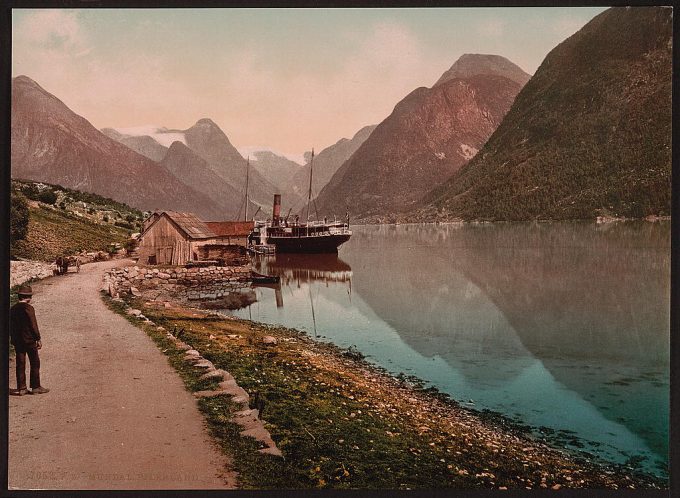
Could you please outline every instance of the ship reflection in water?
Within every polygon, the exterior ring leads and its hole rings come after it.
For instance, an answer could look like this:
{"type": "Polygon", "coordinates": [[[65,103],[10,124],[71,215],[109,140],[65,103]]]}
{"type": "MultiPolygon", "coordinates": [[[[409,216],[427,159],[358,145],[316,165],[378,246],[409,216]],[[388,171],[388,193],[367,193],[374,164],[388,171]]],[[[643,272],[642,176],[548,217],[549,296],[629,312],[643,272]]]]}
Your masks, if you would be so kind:
{"type": "MultiPolygon", "coordinates": [[[[262,256],[254,258],[253,267],[260,273],[280,277],[279,283],[273,284],[253,284],[254,289],[273,288],[277,310],[284,307],[284,289],[292,293],[292,289],[300,290],[303,284],[307,286],[314,335],[316,336],[316,317],[314,311],[313,283],[320,283],[328,287],[332,284],[346,287],[348,299],[351,303],[351,282],[352,274],[351,267],[339,258],[337,254],[330,253],[324,254],[288,254],[284,253],[271,256],[262,256]]],[[[252,310],[249,310],[249,318],[252,318],[252,310]]]]}
{"type": "Polygon", "coordinates": [[[615,462],[637,461],[644,470],[662,474],[668,461],[669,404],[670,224],[641,222],[613,224],[575,223],[438,226],[415,225],[355,227],[353,238],[340,248],[340,254],[308,255],[281,254],[256,262],[257,271],[282,277],[279,289],[256,288],[258,302],[234,315],[303,330],[343,347],[354,346],[371,360],[394,373],[404,372],[421,378],[464,403],[472,399],[478,409],[489,408],[533,426],[543,426],[580,439],[570,444],[615,462]]]}

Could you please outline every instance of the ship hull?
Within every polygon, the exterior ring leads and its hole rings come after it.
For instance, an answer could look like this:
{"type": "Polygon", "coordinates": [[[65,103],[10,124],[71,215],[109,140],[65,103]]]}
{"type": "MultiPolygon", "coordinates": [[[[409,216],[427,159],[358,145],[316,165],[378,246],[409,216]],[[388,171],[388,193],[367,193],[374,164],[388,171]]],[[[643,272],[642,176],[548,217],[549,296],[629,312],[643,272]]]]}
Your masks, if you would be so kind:
{"type": "Polygon", "coordinates": [[[314,236],[290,237],[277,237],[273,236],[267,237],[267,243],[276,246],[276,253],[338,253],[338,247],[350,238],[350,234],[330,234],[332,235],[314,236]]]}

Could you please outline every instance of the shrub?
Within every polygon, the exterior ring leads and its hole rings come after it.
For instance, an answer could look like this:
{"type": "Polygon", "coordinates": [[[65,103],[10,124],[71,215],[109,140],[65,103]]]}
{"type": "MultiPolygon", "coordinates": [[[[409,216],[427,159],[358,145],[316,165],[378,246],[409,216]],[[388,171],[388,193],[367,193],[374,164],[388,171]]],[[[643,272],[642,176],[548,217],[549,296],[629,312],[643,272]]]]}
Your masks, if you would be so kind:
{"type": "Polygon", "coordinates": [[[30,184],[21,186],[21,193],[27,198],[33,200],[39,200],[40,191],[38,189],[34,184],[30,184]]]}
{"type": "Polygon", "coordinates": [[[14,247],[17,241],[25,239],[28,233],[29,213],[28,202],[24,195],[17,192],[12,192],[11,195],[10,220],[10,248],[14,247]]]}
{"type": "Polygon", "coordinates": [[[127,229],[131,230],[133,227],[133,225],[127,222],[123,221],[117,221],[113,224],[116,226],[127,229]]]}
{"type": "Polygon", "coordinates": [[[46,189],[45,189],[38,194],[38,200],[46,204],[53,205],[56,203],[57,199],[57,195],[54,191],[46,189]]]}
{"type": "Polygon", "coordinates": [[[104,215],[103,217],[103,221],[108,223],[109,221],[109,217],[108,215],[104,215]]]}

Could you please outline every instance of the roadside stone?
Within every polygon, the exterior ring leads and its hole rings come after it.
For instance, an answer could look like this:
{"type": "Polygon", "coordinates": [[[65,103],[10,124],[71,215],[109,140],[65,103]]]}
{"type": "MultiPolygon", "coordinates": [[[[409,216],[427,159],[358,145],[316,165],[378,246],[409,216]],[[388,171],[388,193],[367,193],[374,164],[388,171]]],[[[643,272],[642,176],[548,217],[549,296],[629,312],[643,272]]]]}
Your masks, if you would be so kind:
{"type": "Polygon", "coordinates": [[[259,453],[267,454],[278,457],[283,457],[282,453],[279,449],[279,448],[274,445],[275,446],[269,446],[269,447],[258,450],[259,453]]]}
{"type": "Polygon", "coordinates": [[[245,430],[256,429],[262,426],[262,423],[259,419],[251,417],[239,417],[233,419],[232,418],[233,422],[241,426],[245,430]]]}
{"type": "Polygon", "coordinates": [[[198,391],[193,393],[193,395],[197,398],[204,398],[220,396],[226,395],[228,394],[222,391],[212,391],[206,390],[204,391],[198,391]]]}
{"type": "Polygon", "coordinates": [[[219,369],[213,369],[215,370],[210,370],[202,375],[201,374],[200,380],[204,380],[212,378],[216,378],[220,377],[224,378],[223,375],[223,371],[219,369]]]}
{"type": "MultiPolygon", "coordinates": [[[[249,397],[246,395],[244,396],[233,396],[231,401],[237,404],[248,405],[249,401],[249,397]]],[[[226,394],[230,394],[225,391],[220,391],[226,394]]]]}
{"type": "Polygon", "coordinates": [[[278,343],[277,339],[275,337],[271,336],[264,336],[262,340],[263,343],[266,344],[270,344],[274,345],[278,343]]]}
{"type": "Polygon", "coordinates": [[[240,432],[240,436],[251,437],[257,440],[266,444],[272,441],[270,433],[260,424],[259,426],[254,428],[242,431],[240,432]]]}
{"type": "Polygon", "coordinates": [[[132,308],[131,308],[126,311],[127,314],[135,316],[139,316],[143,314],[142,313],[141,310],[132,308]]]}
{"type": "Polygon", "coordinates": [[[134,296],[136,297],[140,297],[142,294],[137,287],[130,287],[130,293],[134,296]]]}
{"type": "Polygon", "coordinates": [[[235,413],[232,415],[236,418],[243,417],[250,417],[259,418],[259,413],[257,409],[246,409],[248,410],[243,410],[235,413]]]}

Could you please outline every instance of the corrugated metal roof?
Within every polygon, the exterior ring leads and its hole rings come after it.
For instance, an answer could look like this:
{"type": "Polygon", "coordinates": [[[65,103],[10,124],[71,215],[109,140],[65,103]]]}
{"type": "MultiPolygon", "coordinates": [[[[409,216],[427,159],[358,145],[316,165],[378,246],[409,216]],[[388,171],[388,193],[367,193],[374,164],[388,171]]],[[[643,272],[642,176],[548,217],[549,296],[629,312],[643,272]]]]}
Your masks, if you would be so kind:
{"type": "Polygon", "coordinates": [[[227,221],[220,222],[204,222],[217,237],[232,236],[230,237],[248,236],[252,231],[254,227],[254,222],[252,221],[241,222],[227,221]]]}
{"type": "Polygon", "coordinates": [[[162,213],[166,215],[175,223],[190,237],[196,239],[212,238],[216,236],[214,232],[202,221],[193,214],[191,213],[186,213],[170,211],[165,211],[162,213]]]}

